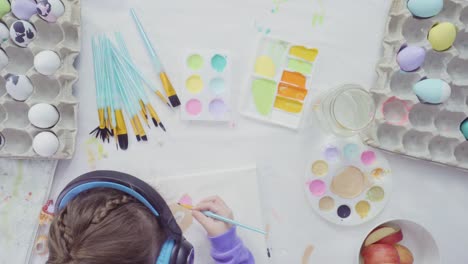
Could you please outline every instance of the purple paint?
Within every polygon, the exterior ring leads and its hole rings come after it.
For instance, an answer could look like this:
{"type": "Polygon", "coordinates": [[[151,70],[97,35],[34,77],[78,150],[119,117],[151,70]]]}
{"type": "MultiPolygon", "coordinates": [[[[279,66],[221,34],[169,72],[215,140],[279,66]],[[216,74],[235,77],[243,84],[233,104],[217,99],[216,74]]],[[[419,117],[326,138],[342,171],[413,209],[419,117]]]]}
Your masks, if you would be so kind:
{"type": "Polygon", "coordinates": [[[202,109],[202,105],[200,101],[196,99],[190,99],[186,104],[186,110],[188,114],[194,116],[198,115],[201,111],[202,109]]]}
{"type": "Polygon", "coordinates": [[[408,46],[402,48],[397,55],[397,61],[401,69],[402,70],[408,72],[414,71],[421,67],[425,60],[426,55],[426,51],[424,48],[416,46],[408,46]]]}
{"type": "Polygon", "coordinates": [[[349,206],[345,205],[341,205],[339,208],[338,206],[337,213],[339,217],[344,219],[349,217],[351,213],[351,210],[349,206]]]}
{"type": "Polygon", "coordinates": [[[211,101],[209,105],[209,112],[216,118],[222,118],[227,111],[227,107],[223,100],[219,99],[215,99],[211,101]]]}
{"type": "Polygon", "coordinates": [[[326,183],[321,180],[315,180],[307,184],[309,184],[309,189],[310,191],[313,195],[318,197],[323,195],[326,191],[326,183]]]}
{"type": "Polygon", "coordinates": [[[325,150],[324,155],[326,159],[326,160],[334,162],[338,161],[340,158],[340,152],[338,148],[336,147],[329,147],[325,150]]]}
{"type": "Polygon", "coordinates": [[[374,151],[369,151],[371,150],[363,152],[361,156],[361,160],[364,165],[368,166],[372,165],[375,161],[376,159],[376,155],[374,151]]]}

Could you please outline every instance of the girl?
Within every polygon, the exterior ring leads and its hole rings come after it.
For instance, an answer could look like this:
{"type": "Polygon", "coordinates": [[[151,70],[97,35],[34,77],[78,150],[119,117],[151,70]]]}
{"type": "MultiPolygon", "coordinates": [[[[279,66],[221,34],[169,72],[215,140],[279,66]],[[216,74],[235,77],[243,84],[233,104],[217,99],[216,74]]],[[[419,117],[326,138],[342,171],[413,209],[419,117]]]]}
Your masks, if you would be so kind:
{"type": "MultiPolygon", "coordinates": [[[[50,254],[47,264],[102,264],[106,263],[119,264],[155,264],[162,245],[166,239],[166,234],[154,214],[144,205],[132,196],[118,190],[106,188],[95,188],[81,193],[68,202],[64,208],[60,210],[52,223],[49,234],[49,246],[50,254]]],[[[226,217],[233,218],[232,212],[222,199],[216,196],[202,200],[192,212],[193,216],[206,230],[212,246],[211,255],[216,263],[237,264],[253,264],[255,259],[236,234],[236,228],[230,225],[207,217],[199,211],[207,210],[226,217]]]]}

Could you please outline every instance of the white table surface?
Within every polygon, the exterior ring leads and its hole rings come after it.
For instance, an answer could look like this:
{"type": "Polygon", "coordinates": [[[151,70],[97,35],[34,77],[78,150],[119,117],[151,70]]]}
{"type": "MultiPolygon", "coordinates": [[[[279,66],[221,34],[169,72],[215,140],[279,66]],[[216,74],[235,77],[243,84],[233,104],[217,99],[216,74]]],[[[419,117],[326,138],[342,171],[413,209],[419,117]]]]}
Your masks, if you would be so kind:
{"type": "MultiPolygon", "coordinates": [[[[385,219],[398,218],[413,219],[423,224],[432,232],[440,248],[443,263],[468,263],[468,235],[466,201],[468,190],[468,173],[394,155],[385,154],[393,170],[394,184],[393,197],[382,214],[370,223],[351,228],[338,227],[324,221],[310,209],[303,194],[302,179],[307,155],[329,136],[322,132],[311,116],[307,118],[304,129],[298,132],[260,123],[237,116],[232,124],[222,125],[181,122],[177,112],[171,112],[151,95],[169,132],[165,137],[154,129],[149,133],[149,143],[138,143],[132,136],[129,151],[116,151],[113,143],[104,145],[109,157],[96,161],[95,168],[120,170],[137,175],[149,174],[158,177],[240,167],[254,163],[269,165],[274,173],[263,186],[268,205],[278,213],[282,220],[275,224],[273,232],[279,237],[288,237],[272,241],[277,263],[299,263],[307,244],[315,246],[310,263],[353,263],[359,242],[368,230],[385,219]]],[[[282,0],[239,0],[235,1],[203,0],[144,1],[140,0],[82,0],[82,50],[79,63],[80,79],[74,90],[80,101],[77,149],[73,160],[59,162],[52,197],[67,183],[75,177],[92,169],[87,160],[87,147],[88,133],[98,125],[96,109],[90,38],[98,32],[122,31],[136,63],[148,76],[155,77],[143,46],[128,13],[130,7],[135,7],[151,38],[158,48],[160,56],[176,87],[182,87],[181,72],[182,56],[187,49],[224,49],[230,51],[233,58],[233,98],[236,109],[240,99],[239,91],[244,88],[249,71],[252,67],[252,58],[260,30],[271,29],[270,35],[319,47],[320,53],[315,72],[312,96],[343,83],[357,83],[370,88],[376,76],[374,69],[380,54],[380,45],[390,1],[374,0],[282,0]],[[323,23],[312,24],[314,14],[324,14],[323,23]],[[271,11],[276,5],[280,6],[276,12],[271,11]]]]}

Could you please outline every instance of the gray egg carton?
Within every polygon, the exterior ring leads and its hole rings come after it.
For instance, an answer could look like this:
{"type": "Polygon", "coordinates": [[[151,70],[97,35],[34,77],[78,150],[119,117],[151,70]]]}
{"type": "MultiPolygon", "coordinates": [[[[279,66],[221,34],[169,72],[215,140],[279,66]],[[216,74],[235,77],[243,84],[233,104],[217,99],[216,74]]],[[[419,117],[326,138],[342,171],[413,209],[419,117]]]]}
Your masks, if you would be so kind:
{"type": "MultiPolygon", "coordinates": [[[[77,112],[78,102],[72,92],[73,86],[78,78],[78,73],[74,66],[74,62],[80,51],[80,27],[81,13],[80,0],[62,0],[65,7],[65,13],[54,23],[50,23],[42,19],[36,14],[29,20],[35,27],[37,31],[37,37],[26,49],[18,46],[10,39],[1,45],[9,58],[9,63],[0,73],[2,77],[10,73],[17,74],[23,74],[29,77],[34,87],[34,93],[24,102],[15,101],[6,93],[5,82],[4,78],[0,78],[0,134],[3,138],[0,147],[0,157],[19,158],[43,158],[36,154],[31,146],[34,136],[43,131],[50,131],[56,134],[60,143],[59,149],[50,159],[70,159],[74,153],[77,128],[77,112]],[[56,107],[60,115],[58,123],[52,129],[40,129],[33,126],[28,119],[28,112],[30,107],[38,103],[48,103],[56,107]],[[34,56],[44,50],[53,50],[60,56],[62,64],[59,70],[53,76],[45,76],[37,72],[33,64],[34,56]]],[[[18,19],[10,13],[1,19],[9,26],[18,19]]]]}
{"type": "MultiPolygon", "coordinates": [[[[468,117],[468,0],[445,0],[443,11],[434,17],[426,19],[414,18],[406,6],[406,0],[394,0],[391,8],[383,41],[383,55],[377,67],[377,82],[371,90],[377,105],[376,118],[370,129],[361,135],[365,143],[374,147],[415,158],[468,170],[468,143],[460,131],[460,125],[463,120],[468,117]],[[432,105],[420,103],[412,89],[413,85],[424,77],[441,79],[449,83],[452,89],[451,97],[441,105],[432,105]],[[448,51],[442,52],[434,51],[427,39],[427,35],[432,26],[438,22],[450,22],[455,24],[458,29],[458,33],[455,43],[448,51]],[[396,60],[396,55],[403,44],[423,46],[427,52],[425,61],[422,67],[414,72],[401,72],[396,60]],[[400,124],[386,121],[383,109],[383,103],[390,98],[395,96],[410,106],[408,122],[400,124]]],[[[393,111],[393,114],[404,113],[404,109],[392,108],[386,110],[386,114],[393,111]]]]}

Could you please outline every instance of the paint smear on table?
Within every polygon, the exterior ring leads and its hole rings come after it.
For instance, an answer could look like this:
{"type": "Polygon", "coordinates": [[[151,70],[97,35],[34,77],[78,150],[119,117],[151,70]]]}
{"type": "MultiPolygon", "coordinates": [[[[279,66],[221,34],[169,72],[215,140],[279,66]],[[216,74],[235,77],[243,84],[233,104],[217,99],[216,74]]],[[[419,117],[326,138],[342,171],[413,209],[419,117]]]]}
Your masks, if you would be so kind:
{"type": "Polygon", "coordinates": [[[273,0],[273,4],[274,6],[271,11],[273,13],[277,13],[279,10],[281,5],[289,1],[287,0],[273,0]]]}
{"type": "Polygon", "coordinates": [[[308,244],[310,245],[307,245],[304,251],[304,253],[302,259],[302,264],[308,264],[310,263],[310,259],[312,254],[314,250],[314,246],[312,244],[308,244]]]}
{"type": "Polygon", "coordinates": [[[255,79],[252,84],[252,92],[255,105],[258,113],[265,116],[269,114],[271,110],[275,98],[276,90],[276,82],[264,79],[255,79]]]}
{"type": "Polygon", "coordinates": [[[324,23],[324,19],[326,15],[325,8],[323,2],[323,0],[317,0],[319,6],[319,10],[312,13],[312,27],[319,26],[323,24],[324,23]]]}
{"type": "Polygon", "coordinates": [[[357,203],[355,207],[356,211],[362,219],[367,217],[369,213],[370,209],[370,205],[369,202],[365,201],[361,201],[357,203]]]}
{"type": "Polygon", "coordinates": [[[258,57],[255,63],[255,73],[262,76],[272,78],[274,78],[276,74],[276,67],[274,62],[272,58],[268,56],[264,55],[258,57]]]}
{"type": "Polygon", "coordinates": [[[277,220],[280,223],[282,223],[283,220],[282,216],[278,213],[276,209],[272,208],[271,211],[272,215],[276,221],[277,220]]]}

